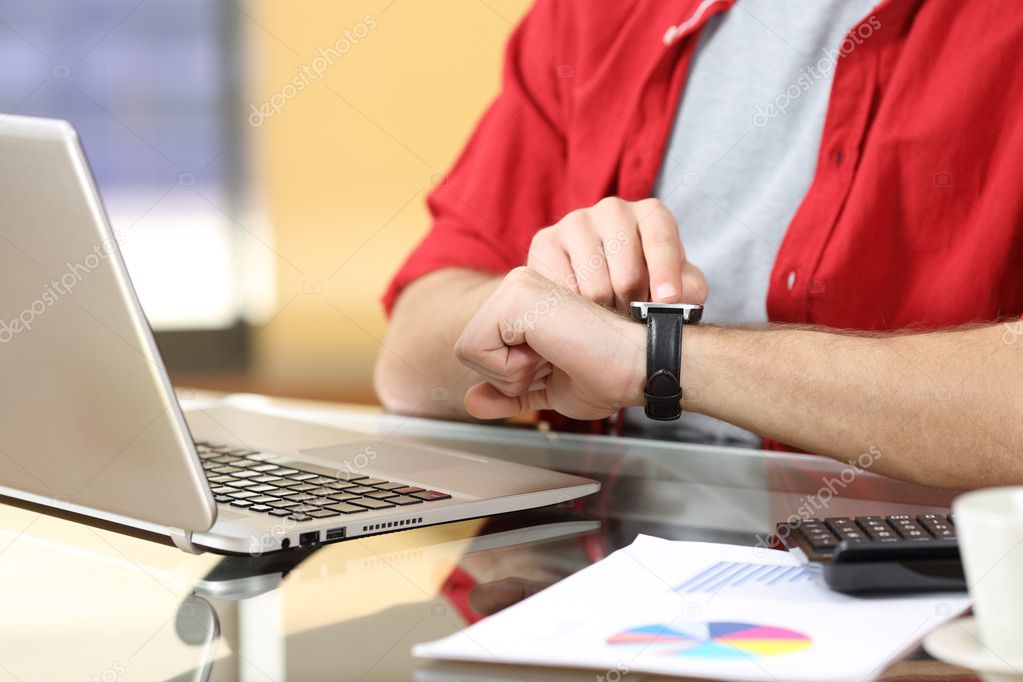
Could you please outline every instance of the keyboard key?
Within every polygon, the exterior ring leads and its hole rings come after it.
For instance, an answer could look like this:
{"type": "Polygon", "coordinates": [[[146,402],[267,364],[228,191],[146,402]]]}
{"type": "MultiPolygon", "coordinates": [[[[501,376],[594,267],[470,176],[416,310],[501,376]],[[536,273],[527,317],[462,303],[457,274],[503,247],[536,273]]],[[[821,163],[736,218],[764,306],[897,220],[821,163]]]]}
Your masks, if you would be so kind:
{"type": "Polygon", "coordinates": [[[338,516],[339,512],[332,510],[328,508],[322,508],[314,511],[308,512],[308,515],[314,518],[324,518],[338,516]]]}
{"type": "Polygon", "coordinates": [[[235,480],[234,478],[225,474],[214,476],[215,477],[209,477],[208,480],[211,484],[221,484],[230,481],[235,480]]]}
{"type": "Polygon", "coordinates": [[[287,475],[286,477],[292,480],[299,481],[306,481],[312,479],[317,478],[317,475],[312,473],[299,471],[299,472],[292,474],[287,475]]]}
{"type": "Polygon", "coordinates": [[[301,504],[300,502],[283,499],[276,499],[272,502],[268,502],[267,504],[273,507],[282,509],[286,509],[291,508],[297,506],[301,504]]]}
{"type": "Polygon", "coordinates": [[[377,499],[384,499],[395,495],[392,491],[388,490],[377,490],[377,491],[366,493],[365,496],[366,497],[377,499]]]}
{"type": "Polygon", "coordinates": [[[213,495],[226,495],[230,493],[235,491],[236,489],[230,486],[219,486],[212,488],[213,495]]]}
{"type": "Polygon", "coordinates": [[[352,487],[344,491],[350,494],[362,495],[367,493],[374,492],[377,490],[376,488],[368,487],[361,485],[352,487]]]}
{"type": "Polygon", "coordinates": [[[291,481],[285,484],[287,487],[296,492],[307,492],[315,490],[319,487],[308,483],[296,483],[291,481]]]}
{"type": "Polygon", "coordinates": [[[308,480],[309,483],[320,486],[331,484],[337,480],[336,478],[325,476],[317,476],[308,480]]]}
{"type": "MultiPolygon", "coordinates": [[[[402,483],[390,482],[384,482],[386,483],[377,484],[373,487],[383,490],[392,491],[397,489],[406,487],[406,484],[402,483]]],[[[365,485],[372,485],[367,483],[362,483],[365,485]]]]}
{"type": "Polygon", "coordinates": [[[273,516],[278,517],[282,517],[289,516],[291,512],[287,510],[272,508],[266,513],[268,513],[273,516]]]}
{"type": "Polygon", "coordinates": [[[450,499],[452,495],[438,491],[429,490],[422,492],[413,494],[413,496],[426,501],[435,501],[439,500],[450,499]]]}
{"type": "Polygon", "coordinates": [[[356,486],[358,484],[348,481],[335,481],[325,486],[338,491],[345,490],[356,486]]]}
{"type": "Polygon", "coordinates": [[[411,486],[399,487],[401,488],[394,489],[394,492],[400,494],[407,495],[424,491],[426,489],[419,487],[411,486]]]}
{"type": "Polygon", "coordinates": [[[279,476],[271,475],[261,475],[263,476],[253,477],[251,480],[261,483],[265,483],[280,484],[287,480],[279,476]]]}
{"type": "Polygon", "coordinates": [[[260,472],[262,473],[274,471],[279,467],[274,464],[258,464],[250,467],[251,470],[260,472]]]}
{"type": "Polygon", "coordinates": [[[308,500],[314,499],[314,496],[310,495],[306,493],[294,493],[292,494],[284,495],[284,499],[292,500],[298,502],[304,502],[308,500]]]}
{"type": "Polygon", "coordinates": [[[332,505],[326,508],[345,514],[350,514],[366,512],[366,508],[344,503],[337,503],[339,504],[332,505]]]}
{"type": "Polygon", "coordinates": [[[237,478],[247,478],[257,476],[258,472],[243,470],[232,473],[237,478]]]}
{"type": "Polygon", "coordinates": [[[270,506],[263,504],[254,504],[248,509],[251,511],[260,513],[264,513],[268,512],[272,509],[270,506]]]}
{"type": "Polygon", "coordinates": [[[271,502],[277,501],[278,498],[271,496],[262,495],[248,499],[254,503],[261,504],[265,504],[271,502]]]}
{"type": "Polygon", "coordinates": [[[325,497],[316,497],[305,501],[305,503],[311,505],[319,507],[323,507],[335,504],[336,501],[334,499],[325,497]]]}
{"type": "Polygon", "coordinates": [[[371,498],[362,497],[349,500],[348,504],[364,507],[368,509],[382,509],[394,507],[394,504],[380,500],[373,499],[371,498]]]}
{"type": "Polygon", "coordinates": [[[287,518],[293,521],[299,522],[303,522],[312,520],[312,517],[308,516],[304,514],[290,514],[287,518]]]}
{"type": "Polygon", "coordinates": [[[231,465],[248,470],[252,470],[254,467],[260,464],[248,459],[242,459],[240,458],[235,462],[231,465]]]}
{"type": "Polygon", "coordinates": [[[214,495],[215,502],[220,503],[226,503],[230,502],[231,498],[230,498],[225,495],[214,495]]]}
{"type": "Polygon", "coordinates": [[[227,464],[240,461],[242,459],[234,456],[226,455],[219,455],[216,457],[211,459],[211,461],[222,464],[227,464]]]}
{"type": "Polygon", "coordinates": [[[330,496],[336,494],[335,490],[329,487],[325,486],[315,486],[310,488],[310,489],[303,491],[315,496],[320,497],[330,496]]]}
{"type": "Polygon", "coordinates": [[[343,471],[338,471],[335,476],[336,480],[351,482],[358,482],[361,484],[362,481],[368,478],[366,475],[358,474],[353,472],[343,471]]]}
{"type": "Polygon", "coordinates": [[[359,481],[360,485],[367,486],[377,486],[381,484],[385,484],[390,483],[384,479],[372,478],[365,478],[359,481]]]}
{"type": "Polygon", "coordinates": [[[289,488],[283,488],[275,486],[270,486],[269,490],[261,491],[267,495],[272,495],[278,497],[283,497],[294,493],[289,488]]]}
{"type": "Polygon", "coordinates": [[[398,496],[387,498],[386,501],[403,506],[423,503],[423,500],[409,495],[401,495],[398,496]]]}
{"type": "Polygon", "coordinates": [[[299,505],[294,507],[289,510],[294,514],[307,514],[318,509],[319,508],[314,506],[308,505],[299,505]]]}
{"type": "Polygon", "coordinates": [[[227,450],[226,454],[242,456],[259,455],[258,451],[247,448],[234,448],[236,449],[227,450]]]}
{"type": "Polygon", "coordinates": [[[328,496],[333,500],[343,502],[359,497],[358,495],[349,494],[345,493],[334,492],[328,496]]]}
{"type": "Polygon", "coordinates": [[[244,490],[235,490],[228,494],[230,498],[237,499],[245,499],[256,496],[259,494],[250,491],[244,490]]]}
{"type": "Polygon", "coordinates": [[[234,499],[229,502],[231,506],[244,508],[249,506],[253,503],[251,501],[242,499],[234,499]]]}
{"type": "Polygon", "coordinates": [[[279,489],[275,486],[263,484],[258,484],[254,485],[249,485],[248,490],[259,493],[278,490],[279,489]]]}
{"type": "Polygon", "coordinates": [[[268,453],[258,453],[254,454],[248,455],[245,457],[250,460],[260,462],[264,462],[270,460],[276,459],[276,455],[268,453]]]}

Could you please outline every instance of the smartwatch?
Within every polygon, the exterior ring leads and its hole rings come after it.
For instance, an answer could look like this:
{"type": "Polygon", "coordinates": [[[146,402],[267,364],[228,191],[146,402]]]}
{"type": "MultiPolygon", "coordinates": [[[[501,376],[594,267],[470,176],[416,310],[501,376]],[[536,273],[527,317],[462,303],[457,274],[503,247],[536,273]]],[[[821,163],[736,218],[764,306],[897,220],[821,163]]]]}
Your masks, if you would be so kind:
{"type": "Polygon", "coordinates": [[[633,321],[647,323],[647,379],[645,389],[645,413],[648,418],[661,421],[678,420],[682,413],[680,405],[682,394],[680,382],[683,325],[698,323],[702,316],[703,306],[692,304],[670,304],[651,302],[632,302],[630,308],[633,321]]]}

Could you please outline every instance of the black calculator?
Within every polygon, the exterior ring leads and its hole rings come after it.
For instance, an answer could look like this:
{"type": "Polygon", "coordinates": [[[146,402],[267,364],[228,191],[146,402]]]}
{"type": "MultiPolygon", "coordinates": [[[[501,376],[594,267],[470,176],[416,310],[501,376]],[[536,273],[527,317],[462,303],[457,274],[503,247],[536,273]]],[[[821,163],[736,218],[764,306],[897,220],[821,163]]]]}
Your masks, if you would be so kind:
{"type": "Polygon", "coordinates": [[[846,593],[866,593],[967,590],[961,562],[953,515],[927,513],[915,516],[904,514],[877,516],[812,518],[777,524],[775,531],[777,541],[805,561],[821,565],[824,580],[831,589],[846,593]]]}

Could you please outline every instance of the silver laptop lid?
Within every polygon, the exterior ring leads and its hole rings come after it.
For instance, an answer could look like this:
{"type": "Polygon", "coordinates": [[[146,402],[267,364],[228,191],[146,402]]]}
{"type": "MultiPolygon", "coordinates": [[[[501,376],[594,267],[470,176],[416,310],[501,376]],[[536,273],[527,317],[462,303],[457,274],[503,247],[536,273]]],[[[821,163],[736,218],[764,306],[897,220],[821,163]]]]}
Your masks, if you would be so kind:
{"type": "Polygon", "coordinates": [[[150,330],[136,298],[74,128],[62,121],[0,115],[0,493],[85,513],[91,510],[187,531],[205,531],[212,526],[217,512],[150,330]]]}

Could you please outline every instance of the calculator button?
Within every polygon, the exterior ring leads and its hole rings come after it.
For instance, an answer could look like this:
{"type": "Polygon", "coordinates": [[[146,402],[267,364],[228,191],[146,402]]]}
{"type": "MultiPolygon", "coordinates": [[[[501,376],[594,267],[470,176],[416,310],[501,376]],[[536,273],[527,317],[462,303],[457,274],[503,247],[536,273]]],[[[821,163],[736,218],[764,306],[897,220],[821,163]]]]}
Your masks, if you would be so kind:
{"type": "Polygon", "coordinates": [[[913,519],[907,516],[893,517],[888,517],[889,521],[898,535],[905,539],[917,541],[925,541],[931,539],[931,535],[913,519]]]}

